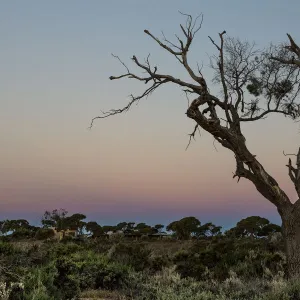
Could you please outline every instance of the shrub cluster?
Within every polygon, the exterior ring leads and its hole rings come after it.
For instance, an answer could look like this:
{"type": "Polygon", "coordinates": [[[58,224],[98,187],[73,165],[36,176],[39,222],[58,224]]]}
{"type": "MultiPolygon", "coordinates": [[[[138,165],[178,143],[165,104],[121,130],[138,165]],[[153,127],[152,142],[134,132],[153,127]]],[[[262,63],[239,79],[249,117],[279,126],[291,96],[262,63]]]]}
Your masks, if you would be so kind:
{"type": "Polygon", "coordinates": [[[287,282],[284,278],[285,260],[281,240],[243,238],[235,239],[229,237],[180,242],[182,241],[147,241],[105,240],[82,243],[73,241],[57,242],[44,241],[27,243],[20,243],[5,241],[0,241],[0,299],[15,300],[39,299],[40,300],[77,299],[82,295],[104,295],[108,298],[115,299],[184,300],[190,299],[203,300],[227,300],[234,299],[275,300],[300,299],[300,284],[296,282],[287,282]]]}

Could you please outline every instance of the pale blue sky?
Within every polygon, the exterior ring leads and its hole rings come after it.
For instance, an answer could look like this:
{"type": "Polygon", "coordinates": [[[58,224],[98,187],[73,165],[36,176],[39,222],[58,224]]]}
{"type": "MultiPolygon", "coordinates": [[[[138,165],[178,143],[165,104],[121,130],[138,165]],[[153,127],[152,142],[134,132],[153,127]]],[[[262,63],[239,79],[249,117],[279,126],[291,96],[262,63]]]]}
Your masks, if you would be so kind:
{"type": "MultiPolygon", "coordinates": [[[[279,221],[276,210],[258,194],[251,184],[244,182],[237,184],[232,179],[234,164],[232,154],[218,146],[219,152],[214,151],[211,137],[205,133],[186,153],[187,134],[193,129],[193,123],[185,117],[186,99],[179,88],[167,86],[156,92],[126,115],[96,122],[92,132],[86,130],[92,117],[98,115],[100,111],[123,106],[129,94],[141,92],[144,86],[128,80],[110,82],[108,76],[123,73],[123,68],[110,54],[117,54],[131,67],[130,57],[134,54],[142,59],[151,53],[151,61],[163,70],[184,78],[188,78],[175,59],[157,46],[142,30],[147,29],[159,37],[162,29],[168,38],[173,39],[184,19],[177,10],[195,15],[204,13],[204,22],[191,49],[190,63],[203,62],[205,76],[210,77],[208,55],[216,53],[207,36],[217,39],[219,33],[225,29],[229,35],[256,42],[262,48],[270,42],[278,43],[286,40],[286,32],[291,33],[298,42],[300,1],[171,1],[90,1],[32,1],[10,0],[0,2],[0,34],[1,38],[0,65],[0,100],[1,104],[0,119],[1,156],[0,185],[0,218],[24,216],[36,221],[44,210],[62,207],[72,211],[80,210],[100,222],[113,223],[122,219],[167,223],[173,219],[192,214],[205,221],[209,220],[227,226],[250,214],[258,214],[279,221]],[[214,175],[208,169],[219,169],[214,175]]],[[[251,149],[259,155],[261,160],[292,197],[295,196],[285,168],[286,159],[282,154],[283,147],[286,152],[294,152],[299,145],[299,126],[283,118],[273,118],[245,128],[251,149]]]]}

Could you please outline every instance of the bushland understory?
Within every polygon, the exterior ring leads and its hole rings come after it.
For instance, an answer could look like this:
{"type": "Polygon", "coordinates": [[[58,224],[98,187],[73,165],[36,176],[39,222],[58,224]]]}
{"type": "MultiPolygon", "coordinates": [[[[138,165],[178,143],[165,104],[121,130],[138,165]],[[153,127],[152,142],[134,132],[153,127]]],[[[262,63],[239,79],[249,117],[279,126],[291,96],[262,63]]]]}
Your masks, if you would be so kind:
{"type": "Polygon", "coordinates": [[[89,239],[83,240],[65,239],[60,242],[52,240],[39,241],[35,240],[12,241],[2,236],[0,244],[0,299],[9,299],[13,300],[24,299],[50,300],[67,299],[131,299],[140,300],[144,299],[177,300],[192,299],[199,300],[252,299],[256,300],[261,299],[267,300],[300,299],[300,283],[296,281],[286,281],[284,272],[286,264],[282,236],[277,233],[264,238],[243,237],[237,238],[222,236],[185,241],[173,239],[167,240],[129,240],[119,237],[112,239],[89,239]]]}

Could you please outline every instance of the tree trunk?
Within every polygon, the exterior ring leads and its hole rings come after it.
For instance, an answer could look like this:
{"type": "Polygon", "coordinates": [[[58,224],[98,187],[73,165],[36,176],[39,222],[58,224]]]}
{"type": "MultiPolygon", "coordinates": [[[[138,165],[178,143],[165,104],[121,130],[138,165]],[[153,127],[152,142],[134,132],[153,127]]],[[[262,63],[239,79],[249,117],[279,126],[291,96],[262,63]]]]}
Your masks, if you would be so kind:
{"type": "Polygon", "coordinates": [[[281,215],[282,219],[282,231],[284,239],[286,256],[287,260],[287,274],[286,274],[289,279],[300,279],[300,208],[293,206],[293,208],[286,211],[281,215]]]}

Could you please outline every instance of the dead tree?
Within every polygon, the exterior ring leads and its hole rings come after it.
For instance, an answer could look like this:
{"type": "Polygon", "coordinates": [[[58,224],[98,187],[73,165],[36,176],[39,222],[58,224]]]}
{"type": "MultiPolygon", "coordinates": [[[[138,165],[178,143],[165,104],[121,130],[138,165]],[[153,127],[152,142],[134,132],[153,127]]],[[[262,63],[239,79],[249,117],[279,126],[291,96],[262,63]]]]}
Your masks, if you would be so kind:
{"type": "MultiPolygon", "coordinates": [[[[246,139],[241,130],[241,123],[261,120],[273,112],[296,119],[299,115],[299,106],[296,102],[299,92],[300,85],[299,71],[299,60],[295,60],[292,54],[297,54],[299,59],[299,49],[292,40],[290,48],[272,45],[267,49],[263,51],[256,50],[254,44],[228,37],[225,30],[219,34],[216,40],[209,37],[216,50],[216,55],[211,57],[211,66],[215,71],[214,82],[219,84],[223,95],[219,97],[210,92],[207,81],[198,66],[197,71],[193,70],[188,61],[188,54],[195,35],[201,28],[203,16],[201,15],[194,19],[189,15],[182,14],[186,17],[186,25],[180,25],[182,38],[176,34],[176,43],[169,40],[164,36],[160,39],[147,30],[143,30],[146,34],[169,53],[175,57],[190,76],[190,81],[186,81],[174,76],[160,72],[157,66],[150,65],[149,57],[142,63],[136,56],[132,56],[132,62],[143,72],[141,76],[133,72],[116,56],[126,69],[124,74],[110,77],[111,80],[126,78],[137,80],[147,85],[142,95],[132,96],[128,104],[120,109],[113,109],[99,116],[92,119],[91,128],[95,119],[107,117],[128,111],[133,104],[146,97],[163,85],[170,83],[182,87],[185,92],[194,97],[187,110],[186,115],[195,122],[194,132],[189,136],[193,138],[196,130],[200,127],[211,134],[221,145],[234,153],[236,164],[236,169],[233,177],[244,178],[251,181],[259,192],[267,199],[276,206],[282,220],[282,230],[286,243],[287,265],[287,271],[289,278],[300,277],[300,200],[293,203],[279,186],[275,179],[267,172],[246,144],[246,139]]],[[[288,166],[290,176],[295,185],[297,193],[300,198],[300,148],[297,158],[297,166],[293,167],[290,159],[288,166]]]]}

